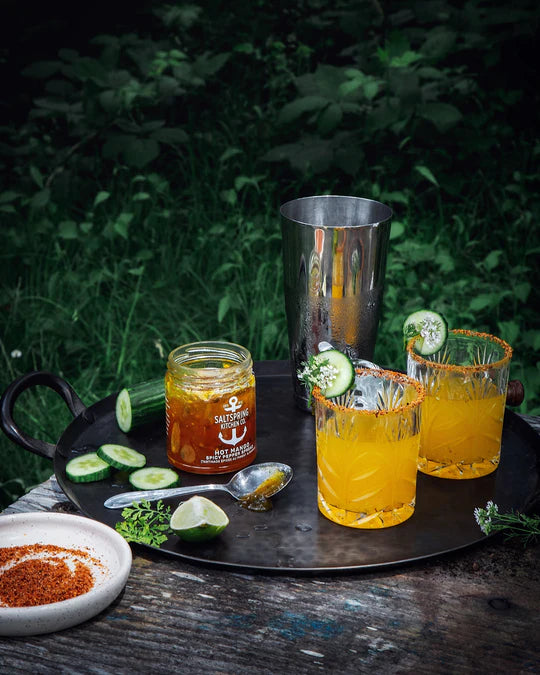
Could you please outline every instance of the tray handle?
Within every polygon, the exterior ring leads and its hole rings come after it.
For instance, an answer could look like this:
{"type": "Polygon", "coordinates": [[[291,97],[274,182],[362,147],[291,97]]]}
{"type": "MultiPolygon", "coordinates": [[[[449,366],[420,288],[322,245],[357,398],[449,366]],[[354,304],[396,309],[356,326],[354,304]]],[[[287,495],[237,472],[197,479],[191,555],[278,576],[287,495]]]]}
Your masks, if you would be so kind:
{"type": "Polygon", "coordinates": [[[524,390],[524,386],[520,380],[511,380],[508,384],[507,393],[506,404],[513,407],[519,406],[523,402],[525,394],[524,390]]]}
{"type": "Polygon", "coordinates": [[[13,412],[16,401],[23,391],[35,386],[41,385],[51,388],[60,395],[67,405],[71,413],[76,417],[84,411],[86,407],[70,385],[60,377],[52,373],[41,371],[34,371],[21,376],[11,383],[5,391],[0,401],[0,425],[5,434],[15,443],[36,454],[50,459],[54,457],[56,446],[50,443],[33,438],[22,431],[13,419],[13,412]]]}

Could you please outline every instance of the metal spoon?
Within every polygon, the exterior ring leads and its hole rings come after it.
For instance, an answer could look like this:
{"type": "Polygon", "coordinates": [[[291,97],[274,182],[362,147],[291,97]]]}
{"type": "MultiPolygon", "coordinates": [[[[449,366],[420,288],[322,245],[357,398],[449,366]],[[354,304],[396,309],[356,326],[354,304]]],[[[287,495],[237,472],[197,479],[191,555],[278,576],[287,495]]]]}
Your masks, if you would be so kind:
{"type": "Polygon", "coordinates": [[[208,491],[225,491],[238,500],[245,498],[256,490],[260,485],[278,472],[282,474],[281,478],[264,490],[264,497],[269,497],[280,491],[289,483],[293,476],[293,471],[290,466],[277,462],[269,462],[260,464],[251,465],[236,473],[227,484],[211,484],[163,489],[149,490],[140,490],[123,493],[108,498],[104,503],[105,507],[111,509],[123,508],[129,506],[134,502],[143,500],[152,501],[172,497],[190,495],[208,491]]]}

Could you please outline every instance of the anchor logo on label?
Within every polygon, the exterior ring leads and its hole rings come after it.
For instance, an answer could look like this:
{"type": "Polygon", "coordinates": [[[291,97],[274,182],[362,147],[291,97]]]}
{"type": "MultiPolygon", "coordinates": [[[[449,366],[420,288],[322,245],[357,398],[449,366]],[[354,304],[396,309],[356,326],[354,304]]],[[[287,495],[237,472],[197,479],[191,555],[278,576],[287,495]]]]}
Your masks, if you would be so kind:
{"type": "Polygon", "coordinates": [[[231,396],[228,401],[229,405],[225,405],[223,406],[224,410],[231,412],[235,412],[243,406],[242,401],[239,401],[238,397],[236,396],[231,396]]]}
{"type": "Polygon", "coordinates": [[[237,436],[237,429],[236,427],[231,430],[232,433],[231,438],[228,439],[224,438],[221,432],[218,434],[218,438],[224,443],[228,445],[236,446],[240,441],[242,441],[245,436],[247,431],[247,427],[245,425],[243,428],[243,432],[241,436],[237,436]]]}

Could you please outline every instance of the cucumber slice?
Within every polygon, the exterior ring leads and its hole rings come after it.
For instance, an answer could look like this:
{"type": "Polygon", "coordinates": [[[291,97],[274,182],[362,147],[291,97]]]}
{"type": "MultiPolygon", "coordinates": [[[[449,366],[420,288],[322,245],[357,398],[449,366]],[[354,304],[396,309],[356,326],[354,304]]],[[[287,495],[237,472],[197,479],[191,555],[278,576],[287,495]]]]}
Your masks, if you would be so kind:
{"type": "Polygon", "coordinates": [[[109,476],[111,472],[111,468],[110,464],[101,459],[96,452],[90,452],[76,457],[70,460],[66,465],[66,476],[72,481],[77,483],[99,481],[109,476]]]}
{"type": "Polygon", "coordinates": [[[341,352],[335,349],[330,349],[319,353],[315,357],[315,361],[321,363],[327,362],[329,366],[337,371],[332,381],[324,390],[321,387],[321,393],[328,398],[333,398],[341,395],[351,388],[355,379],[355,372],[353,364],[350,358],[341,352]]]}
{"type": "Polygon", "coordinates": [[[428,310],[419,310],[408,316],[403,325],[403,334],[406,342],[413,338],[417,338],[415,342],[415,350],[420,354],[424,356],[431,355],[440,350],[446,342],[448,331],[448,325],[446,320],[441,314],[428,310]]]}
{"type": "Polygon", "coordinates": [[[104,444],[97,449],[97,456],[115,468],[123,471],[127,471],[131,472],[135,469],[142,468],[146,463],[146,457],[142,454],[130,448],[121,445],[113,444],[104,444]]]}
{"type": "Polygon", "coordinates": [[[178,474],[173,470],[168,468],[152,467],[146,467],[137,470],[130,474],[129,479],[130,484],[136,489],[143,490],[149,490],[176,487],[180,481],[178,474]]]}
{"type": "Polygon", "coordinates": [[[119,428],[126,433],[141,425],[157,420],[165,414],[165,394],[164,379],[160,378],[124,388],[119,393],[116,400],[116,418],[119,428]]]}

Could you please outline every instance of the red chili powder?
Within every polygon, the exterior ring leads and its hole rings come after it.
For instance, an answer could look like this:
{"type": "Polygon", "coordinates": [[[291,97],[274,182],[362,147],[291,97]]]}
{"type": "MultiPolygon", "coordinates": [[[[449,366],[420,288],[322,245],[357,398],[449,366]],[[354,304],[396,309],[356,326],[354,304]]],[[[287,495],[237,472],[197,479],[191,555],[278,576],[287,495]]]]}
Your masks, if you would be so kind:
{"type": "Polygon", "coordinates": [[[100,562],[85,551],[64,548],[51,545],[34,544],[23,546],[0,548],[0,569],[9,564],[9,568],[0,573],[0,605],[11,607],[37,606],[61,601],[81,595],[91,590],[94,584],[94,578],[89,566],[81,561],[87,561],[91,564],[101,566],[100,562]],[[64,561],[63,556],[73,561],[73,569],[64,561]]]}

